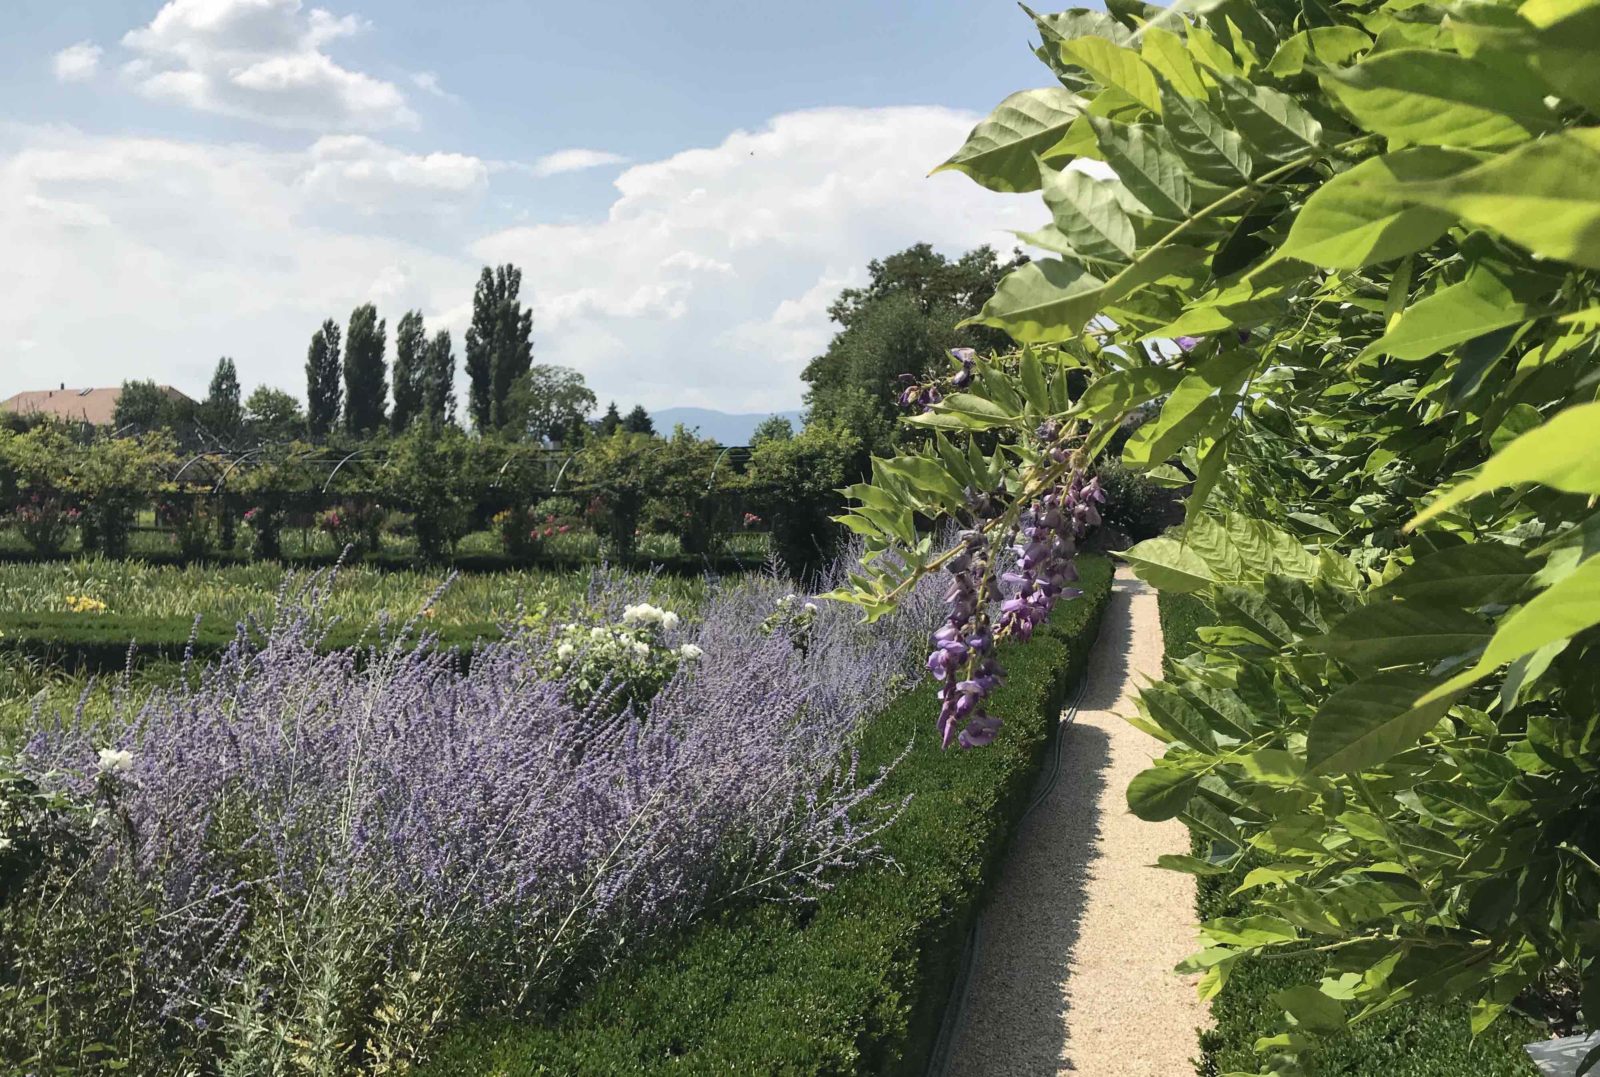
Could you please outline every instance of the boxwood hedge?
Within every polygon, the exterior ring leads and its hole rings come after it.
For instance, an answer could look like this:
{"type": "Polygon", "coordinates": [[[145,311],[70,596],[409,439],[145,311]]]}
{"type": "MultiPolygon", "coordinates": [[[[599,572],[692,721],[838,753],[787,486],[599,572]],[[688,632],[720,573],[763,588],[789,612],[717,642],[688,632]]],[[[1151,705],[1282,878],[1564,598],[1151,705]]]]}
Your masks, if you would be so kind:
{"type": "Polygon", "coordinates": [[[1084,559],[1084,598],[1064,605],[1031,643],[1005,651],[1009,677],[992,708],[1007,720],[1001,738],[981,752],[942,752],[935,739],[933,688],[922,686],[897,700],[865,728],[860,747],[863,769],[887,763],[912,746],[887,783],[885,798],[913,797],[904,815],[882,838],[888,862],[854,870],[808,907],[768,906],[731,911],[614,969],[581,992],[577,1003],[556,1016],[470,1025],[451,1036],[424,1072],[434,1077],[553,1074],[920,1074],[926,1068],[971,924],[1026,803],[1070,687],[1081,673],[1109,595],[1111,566],[1103,557],[1084,559]]]}

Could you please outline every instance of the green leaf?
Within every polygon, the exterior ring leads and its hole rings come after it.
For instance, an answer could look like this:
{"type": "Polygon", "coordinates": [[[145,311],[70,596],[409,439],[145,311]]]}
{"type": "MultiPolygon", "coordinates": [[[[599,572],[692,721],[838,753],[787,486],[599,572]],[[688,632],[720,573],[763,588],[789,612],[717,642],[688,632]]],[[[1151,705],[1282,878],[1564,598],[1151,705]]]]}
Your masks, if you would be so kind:
{"type": "Polygon", "coordinates": [[[1140,772],[1129,784],[1126,795],[1129,808],[1135,816],[1146,821],[1161,821],[1174,818],[1187,806],[1198,785],[1198,776],[1173,766],[1158,765],[1140,772]]]}
{"type": "Polygon", "coordinates": [[[1335,624],[1326,635],[1306,640],[1302,645],[1359,667],[1379,667],[1427,663],[1476,652],[1488,642],[1493,630],[1487,621],[1446,604],[1396,600],[1376,602],[1357,608],[1335,624]]]}
{"type": "Polygon", "coordinates": [[[1346,1023],[1342,1005],[1315,987],[1308,985],[1299,985],[1274,993],[1273,1000],[1292,1016],[1303,1027],[1313,1032],[1329,1033],[1343,1029],[1346,1023]]]}
{"type": "Polygon", "coordinates": [[[1271,160],[1287,163],[1321,144],[1322,125],[1286,93],[1238,79],[1227,79],[1222,82],[1222,99],[1225,111],[1237,130],[1252,147],[1271,160]]]}
{"type": "Polygon", "coordinates": [[[1123,125],[1097,117],[1089,117],[1101,155],[1130,193],[1159,218],[1180,222],[1188,216],[1191,202],[1191,186],[1186,168],[1166,130],[1158,126],[1145,124],[1123,125]]]}
{"type": "Polygon", "coordinates": [[[1005,331],[1021,343],[1054,342],[1074,338],[1098,310],[1105,282],[1078,265],[1057,259],[1046,259],[1031,262],[1008,274],[974,321],[1005,331]]]}
{"type": "Polygon", "coordinates": [[[1454,486],[1410,521],[1406,528],[1412,529],[1470,499],[1496,488],[1523,483],[1538,483],[1571,493],[1600,494],[1600,411],[1600,400],[1566,409],[1545,423],[1516,438],[1489,459],[1472,479],[1454,486]]]}
{"type": "Polygon", "coordinates": [[[1523,145],[1455,176],[1430,182],[1407,184],[1402,194],[1412,202],[1450,212],[1463,219],[1493,231],[1540,256],[1590,268],[1600,268],[1600,187],[1593,179],[1600,171],[1600,127],[1575,128],[1523,145]]]}
{"type": "Polygon", "coordinates": [[[1124,449],[1124,459],[1130,466],[1141,467],[1164,462],[1207,427],[1222,411],[1221,397],[1236,392],[1244,378],[1257,362],[1255,354],[1241,351],[1229,351],[1212,358],[1195,372],[1186,376],[1171,393],[1157,418],[1142,425],[1127,442],[1124,449]]]}
{"type": "Polygon", "coordinates": [[[1521,659],[1549,645],[1569,638],[1600,623],[1600,557],[1590,557],[1569,575],[1535,597],[1500,621],[1491,640],[1477,663],[1433,690],[1419,702],[1428,702],[1475,683],[1503,664],[1521,659]]]}
{"type": "Polygon", "coordinates": [[[990,190],[1012,193],[1038,190],[1040,179],[1036,157],[1064,136],[1070,124],[1088,105],[1081,97],[1061,87],[1026,90],[1011,95],[971,131],[962,149],[933,171],[956,169],[990,190]]]}
{"type": "Polygon", "coordinates": [[[1120,90],[1149,111],[1160,114],[1162,102],[1155,74],[1138,53],[1098,36],[1084,36],[1062,43],[1060,51],[1063,59],[1085,69],[1103,86],[1120,90]]]}
{"type": "Polygon", "coordinates": [[[1161,591],[1176,593],[1187,593],[1208,588],[1218,582],[1206,560],[1191,548],[1175,539],[1160,537],[1145,540],[1120,555],[1130,563],[1138,577],[1161,591]]]}
{"type": "Polygon", "coordinates": [[[1436,682],[1408,672],[1389,671],[1376,674],[1340,689],[1323,702],[1311,722],[1307,737],[1307,768],[1312,775],[1357,772],[1376,766],[1411,746],[1443,718],[1454,698],[1447,696],[1419,706],[1416,701],[1435,687],[1436,682]]]}
{"type": "Polygon", "coordinates": [[[1192,524],[1204,509],[1205,503],[1223,471],[1225,465],[1230,434],[1226,433],[1214,441],[1201,458],[1195,479],[1185,506],[1185,522],[1192,524]]]}
{"type": "Polygon", "coordinates": [[[1140,56],[1179,93],[1190,98],[1203,99],[1209,96],[1204,78],[1181,39],[1173,33],[1152,24],[1144,28],[1140,56]]]}
{"type": "Polygon", "coordinates": [[[1163,125],[1171,137],[1175,150],[1196,177],[1206,182],[1231,189],[1246,184],[1252,172],[1251,159],[1239,134],[1232,130],[1226,121],[1212,112],[1205,102],[1191,100],[1168,90],[1162,90],[1163,125]]]}
{"type": "Polygon", "coordinates": [[[1296,34],[1286,40],[1278,47],[1267,66],[1267,72],[1280,78],[1294,76],[1304,70],[1308,60],[1327,67],[1343,64],[1356,54],[1372,45],[1371,37],[1358,28],[1350,26],[1318,26],[1296,34]]]}
{"type": "Polygon", "coordinates": [[[1181,872],[1198,876],[1211,876],[1228,874],[1232,869],[1227,865],[1214,862],[1183,854],[1163,854],[1158,857],[1156,866],[1163,869],[1181,872]]]}
{"type": "Polygon", "coordinates": [[[1182,371],[1167,367],[1144,366],[1112,372],[1095,380],[1076,401],[1069,413],[1091,420],[1104,417],[1119,418],[1135,407],[1172,391],[1184,376],[1182,371]]]}
{"type": "Polygon", "coordinates": [[[1378,597],[1431,600],[1452,603],[1462,608],[1474,608],[1496,601],[1504,601],[1529,579],[1534,567],[1526,555],[1516,548],[1491,542],[1476,542],[1445,549],[1422,558],[1404,570],[1400,576],[1373,593],[1378,597]]]}
{"type": "Polygon", "coordinates": [[[1554,123],[1537,84],[1509,76],[1505,71],[1456,54],[1423,49],[1398,49],[1374,53],[1354,67],[1330,70],[1322,75],[1323,86],[1367,129],[1401,144],[1494,148],[1515,145],[1551,128],[1554,123]]]}
{"type": "Polygon", "coordinates": [[[1420,360],[1522,320],[1528,315],[1526,306],[1515,301],[1509,288],[1495,274],[1477,268],[1462,281],[1444,288],[1407,307],[1384,335],[1367,346],[1358,357],[1358,361],[1383,353],[1404,360],[1420,360]]]}
{"type": "Polygon", "coordinates": [[[1414,204],[1399,193],[1403,184],[1446,177],[1474,166],[1480,158],[1468,153],[1427,147],[1404,150],[1367,160],[1331,179],[1310,196],[1297,216],[1279,255],[1330,268],[1355,268],[1396,258],[1428,247],[1442,236],[1454,221],[1453,213],[1414,204]]]}
{"type": "Polygon", "coordinates": [[[1132,258],[1136,245],[1132,222],[1120,204],[1113,183],[1097,179],[1075,168],[1059,170],[1041,165],[1043,199],[1051,210],[1055,225],[1075,253],[1091,259],[1124,263],[1132,258]]]}
{"type": "Polygon", "coordinates": [[[1539,27],[1536,36],[1537,45],[1532,60],[1541,77],[1562,96],[1584,107],[1591,113],[1600,113],[1600,65],[1595,64],[1595,57],[1600,54],[1600,3],[1552,3],[1525,4],[1519,13],[1539,27]]]}

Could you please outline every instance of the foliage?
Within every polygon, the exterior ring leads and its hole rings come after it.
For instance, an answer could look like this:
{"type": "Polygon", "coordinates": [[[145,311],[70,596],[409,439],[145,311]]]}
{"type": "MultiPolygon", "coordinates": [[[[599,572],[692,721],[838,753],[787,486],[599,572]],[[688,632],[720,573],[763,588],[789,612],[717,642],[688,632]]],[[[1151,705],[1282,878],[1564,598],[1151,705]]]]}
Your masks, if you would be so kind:
{"type": "Polygon", "coordinates": [[[428,344],[424,362],[422,403],[424,417],[435,426],[455,422],[456,399],[454,386],[455,360],[449,331],[440,329],[428,344]]]}
{"type": "Polygon", "coordinates": [[[690,642],[674,644],[672,640],[681,622],[678,614],[645,602],[625,606],[618,624],[585,625],[571,622],[562,624],[553,638],[551,674],[567,688],[571,702],[581,707],[596,703],[619,712],[628,706],[640,711],[674,675],[682,663],[700,658],[702,649],[690,642]]]}
{"type": "Polygon", "coordinates": [[[710,439],[701,440],[680,423],[669,438],[659,444],[651,504],[656,508],[661,531],[676,535],[685,554],[699,556],[717,553],[721,538],[733,528],[736,506],[728,495],[726,484],[718,485],[717,474],[723,453],[722,447],[710,439]]]}
{"type": "Polygon", "coordinates": [[[415,424],[392,443],[377,480],[387,499],[411,512],[419,550],[424,558],[431,561],[444,557],[471,528],[471,513],[481,493],[470,484],[470,478],[480,470],[472,465],[476,446],[459,427],[415,424]]]}
{"type": "MultiPolygon", "coordinates": [[[[843,876],[800,916],[785,907],[764,907],[708,922],[682,939],[646,949],[554,1021],[489,1022],[467,1027],[448,1041],[424,1072],[431,1077],[492,1073],[879,1073],[909,1075],[924,1073],[960,964],[961,947],[989,885],[997,876],[1007,838],[1027,805],[1062,705],[1088,658],[1111,583],[1110,564],[1100,557],[1084,559],[1084,598],[1063,604],[1031,644],[1002,652],[1012,675],[994,702],[1007,715],[1007,735],[990,749],[952,766],[927,729],[926,714],[934,693],[927,685],[900,697],[862,724],[858,764],[866,771],[894,764],[877,800],[889,806],[909,800],[896,823],[881,835],[884,859],[843,876]]],[[[912,601],[937,605],[941,588],[929,579],[912,601]]],[[[846,612],[835,604],[822,603],[818,620],[828,626],[846,612]]],[[[777,593],[766,591],[761,608],[772,610],[777,593]]],[[[915,650],[902,670],[915,674],[915,650]]]]}
{"type": "Polygon", "coordinates": [[[384,428],[388,388],[387,367],[385,359],[386,322],[378,318],[375,306],[369,303],[356,308],[352,311],[346,335],[343,371],[344,387],[343,418],[345,430],[352,435],[367,435],[384,428]]]}
{"type": "Polygon", "coordinates": [[[333,319],[327,319],[313,335],[306,360],[308,434],[314,439],[327,437],[338,424],[341,405],[341,329],[333,319]]]}
{"type": "Polygon", "coordinates": [[[213,436],[228,440],[237,436],[243,424],[244,410],[236,367],[232,359],[226,356],[219,359],[210,382],[206,399],[201,406],[200,413],[204,423],[213,436]]]}
{"type": "Polygon", "coordinates": [[[114,430],[151,431],[163,428],[172,429],[187,429],[195,419],[194,404],[151,380],[129,380],[122,383],[113,413],[112,423],[114,430]]]}
{"type": "Polygon", "coordinates": [[[746,487],[757,512],[769,524],[774,553],[786,567],[803,578],[829,562],[835,554],[839,536],[830,516],[840,508],[843,500],[839,491],[849,479],[854,462],[861,449],[859,436],[844,426],[823,422],[809,424],[801,433],[788,440],[773,439],[754,445],[746,476],[746,487]]]}
{"type": "Polygon", "coordinates": [[[750,445],[754,446],[769,440],[790,440],[794,435],[793,425],[787,416],[772,415],[758,422],[750,437],[750,445]]]}
{"type": "Polygon", "coordinates": [[[390,418],[392,428],[396,433],[406,430],[424,411],[428,375],[427,364],[429,346],[420,309],[412,310],[403,315],[397,323],[395,335],[395,359],[393,369],[393,406],[390,418]]]}
{"type": "Polygon", "coordinates": [[[1143,7],[1036,17],[1043,58],[1063,85],[1008,98],[947,164],[998,190],[1041,190],[1051,221],[1028,241],[1058,256],[1013,271],[976,319],[1025,345],[911,421],[949,436],[879,467],[850,523],[874,544],[912,547],[910,573],[873,562],[850,595],[874,614],[892,605],[906,581],[943,564],[918,552],[917,520],[961,515],[970,477],[1005,505],[985,527],[1003,534],[1056,469],[1094,459],[1130,413],[1154,401],[1160,410],[1123,445],[1122,463],[1158,478],[1193,480],[1183,529],[1128,553],[1142,576],[1163,590],[1199,594],[1214,615],[1197,651],[1142,696],[1139,725],[1170,743],[1164,758],[1129,787],[1130,807],[1145,818],[1181,817],[1206,843],[1206,856],[1167,862],[1202,874],[1260,863],[1245,879],[1249,915],[1209,920],[1206,949],[1187,964],[1213,996],[1240,962],[1322,954],[1324,977],[1276,993],[1287,1023],[1259,1040],[1264,1072],[1305,1073],[1320,1036],[1369,1023],[1405,998],[1461,997],[1481,1031],[1509,1006],[1580,998],[1586,1028],[1600,1011],[1597,737],[1600,733],[1596,524],[1589,498],[1600,492],[1600,403],[1595,403],[1600,205],[1592,196],[1597,98],[1576,52],[1598,26],[1594,5],[1452,6],[1366,0],[1315,14],[1265,1],[1211,6],[1195,15],[1143,7]],[[1066,422],[1075,459],[1059,465],[1032,447],[1046,423],[1066,422]],[[1070,369],[1093,381],[1065,402],[1052,387],[1070,369]],[[1080,156],[1102,162],[1110,177],[1067,166],[1080,156]]]}
{"type": "Polygon", "coordinates": [[[596,398],[579,372],[568,368],[537,363],[515,379],[509,391],[506,406],[506,427],[518,436],[565,445],[581,443],[586,417],[595,407],[596,398]]]}
{"type": "Polygon", "coordinates": [[[532,362],[532,311],[520,304],[521,270],[508,264],[494,268],[484,267],[474,292],[472,320],[465,337],[465,366],[469,381],[468,410],[474,426],[479,433],[498,431],[508,423],[507,404],[513,383],[530,369],[532,362]]]}
{"type": "Polygon", "coordinates": [[[596,437],[587,442],[577,457],[577,482],[593,493],[587,513],[592,528],[601,539],[605,556],[623,561],[631,556],[636,544],[644,504],[655,486],[659,462],[659,441],[649,436],[620,429],[609,437],[596,437]]]}
{"type": "Polygon", "coordinates": [[[297,398],[282,390],[263,385],[254,389],[244,404],[244,421],[252,436],[262,442],[269,443],[285,442],[302,435],[307,427],[305,414],[297,398]]]}
{"type": "Polygon", "coordinates": [[[637,434],[654,434],[655,430],[652,419],[642,405],[635,405],[621,421],[621,427],[625,432],[637,434]]]}
{"type": "Polygon", "coordinates": [[[1105,524],[1135,541],[1156,537],[1172,523],[1174,510],[1181,516],[1181,503],[1172,490],[1141,473],[1130,470],[1115,457],[1107,456],[1096,463],[1090,471],[1106,494],[1106,502],[1102,512],[1105,524]]]}
{"type": "Polygon", "coordinates": [[[824,354],[813,359],[801,375],[808,387],[805,399],[811,420],[827,420],[851,427],[872,450],[887,450],[893,431],[902,374],[918,382],[943,361],[948,349],[962,344],[990,350],[1008,343],[1004,334],[982,327],[959,329],[957,324],[979,311],[1006,272],[1027,261],[1021,257],[1002,264],[989,247],[981,247],[952,262],[923,243],[869,265],[870,282],[866,287],[845,289],[830,307],[830,315],[841,327],[824,354]]]}

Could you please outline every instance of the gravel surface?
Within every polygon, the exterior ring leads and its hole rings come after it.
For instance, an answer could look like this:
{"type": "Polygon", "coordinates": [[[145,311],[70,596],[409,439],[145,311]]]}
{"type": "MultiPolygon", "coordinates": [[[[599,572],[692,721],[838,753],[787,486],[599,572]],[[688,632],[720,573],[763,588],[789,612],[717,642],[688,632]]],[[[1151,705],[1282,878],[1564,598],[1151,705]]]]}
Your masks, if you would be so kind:
{"type": "Polygon", "coordinates": [[[1206,1007],[1195,998],[1194,978],[1176,976],[1172,966],[1196,949],[1193,879],[1151,866],[1162,853],[1189,851],[1182,823],[1145,823],[1128,812],[1124,796],[1128,782],[1160,752],[1160,745],[1120,717],[1134,712],[1132,696],[1140,684],[1160,676],[1162,645],[1155,593],[1121,567],[1090,666],[1077,720],[1061,728],[1061,771],[1051,795],[1026,818],[983,918],[963,1019],[955,1034],[949,1074],[970,1077],[1072,1073],[1096,1077],[1192,1077],[1197,1028],[1207,1021],[1206,1007]]]}

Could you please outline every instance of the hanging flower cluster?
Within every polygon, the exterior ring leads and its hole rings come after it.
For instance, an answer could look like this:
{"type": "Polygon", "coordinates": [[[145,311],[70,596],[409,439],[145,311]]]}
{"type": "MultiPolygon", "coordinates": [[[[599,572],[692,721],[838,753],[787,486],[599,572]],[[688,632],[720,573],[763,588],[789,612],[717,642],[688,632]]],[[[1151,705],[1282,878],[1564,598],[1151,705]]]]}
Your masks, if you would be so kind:
{"type": "Polygon", "coordinates": [[[967,502],[980,526],[960,533],[961,551],[946,564],[953,581],[945,597],[949,607],[945,623],[933,634],[935,648],[927,660],[927,670],[942,683],[938,693],[940,704],[937,726],[943,748],[955,740],[962,748],[982,747],[992,741],[1002,722],[986,710],[986,700],[1003,681],[1004,672],[994,655],[995,636],[987,609],[997,590],[990,538],[982,525],[993,521],[1001,510],[998,500],[988,493],[967,489],[967,502]]]}
{"type": "Polygon", "coordinates": [[[970,385],[974,377],[976,353],[972,348],[950,348],[950,354],[960,368],[944,379],[935,379],[926,383],[919,383],[915,377],[909,373],[900,375],[902,390],[898,398],[899,404],[904,407],[919,406],[923,412],[942,402],[946,392],[963,390],[970,385]]]}
{"type": "Polygon", "coordinates": [[[1019,542],[1012,548],[1017,557],[1016,567],[1002,575],[1002,581],[1016,589],[1001,604],[1001,632],[1025,640],[1030,638],[1035,628],[1046,620],[1058,599],[1078,597],[1081,591],[1069,585],[1078,579],[1075,561],[1078,540],[1102,521],[1097,507],[1106,501],[1097,476],[1086,481],[1081,471],[1075,471],[1065,485],[1043,495],[1028,508],[1019,531],[1019,542]]]}

